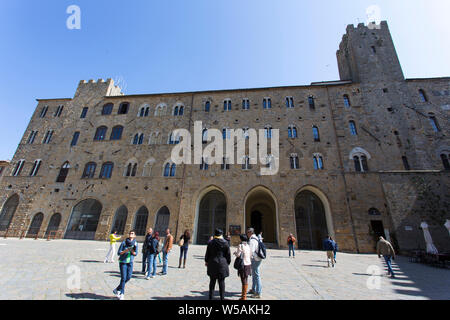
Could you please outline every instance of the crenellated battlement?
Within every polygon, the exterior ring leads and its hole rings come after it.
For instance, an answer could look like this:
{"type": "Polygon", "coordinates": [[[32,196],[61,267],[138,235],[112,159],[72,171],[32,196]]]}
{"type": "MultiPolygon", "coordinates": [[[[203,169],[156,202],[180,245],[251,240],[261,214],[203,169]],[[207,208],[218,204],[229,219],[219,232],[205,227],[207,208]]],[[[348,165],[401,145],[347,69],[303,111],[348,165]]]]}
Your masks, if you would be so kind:
{"type": "Polygon", "coordinates": [[[96,80],[91,79],[87,81],[83,80],[80,81],[74,97],[75,98],[82,96],[86,96],[95,97],[101,98],[105,96],[114,96],[123,95],[120,87],[114,84],[114,80],[110,78],[106,79],[107,80],[101,79],[96,80]]]}

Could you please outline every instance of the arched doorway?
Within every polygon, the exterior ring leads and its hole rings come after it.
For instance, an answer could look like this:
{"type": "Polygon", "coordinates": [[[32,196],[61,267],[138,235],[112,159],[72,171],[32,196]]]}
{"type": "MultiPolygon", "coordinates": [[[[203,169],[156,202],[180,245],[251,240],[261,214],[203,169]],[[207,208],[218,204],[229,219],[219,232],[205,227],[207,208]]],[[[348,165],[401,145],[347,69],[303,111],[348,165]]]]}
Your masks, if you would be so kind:
{"type": "Polygon", "coordinates": [[[146,230],[148,219],[149,212],[147,208],[143,205],[137,212],[135,217],[133,230],[134,228],[137,237],[138,236],[145,236],[146,234],[146,230]]]}
{"type": "Polygon", "coordinates": [[[255,229],[255,233],[258,234],[261,232],[265,243],[270,243],[276,245],[278,244],[277,233],[277,206],[273,195],[267,188],[259,186],[255,188],[248,193],[245,202],[245,220],[246,228],[251,227],[255,229]]]}
{"type": "Polygon", "coordinates": [[[51,218],[46,231],[45,236],[49,236],[47,235],[51,234],[49,233],[54,231],[54,232],[58,231],[61,220],[61,214],[57,213],[55,213],[51,218]]]}
{"type": "Polygon", "coordinates": [[[126,206],[122,205],[116,212],[112,226],[111,231],[112,234],[116,230],[118,235],[123,235],[125,231],[125,227],[127,219],[128,214],[128,210],[126,206]]]}
{"type": "Polygon", "coordinates": [[[88,240],[94,240],[100,216],[102,209],[102,204],[98,201],[94,199],[87,199],[77,204],[73,209],[72,213],[65,235],[65,239],[88,240]]]}
{"type": "Polygon", "coordinates": [[[36,237],[38,235],[43,221],[44,216],[43,213],[37,213],[33,218],[28,230],[26,238],[27,237],[33,238],[36,237]]]}
{"type": "Polygon", "coordinates": [[[0,214],[0,231],[6,231],[8,228],[11,222],[19,203],[19,197],[16,193],[7,200],[3,206],[2,210],[0,214]]]}
{"type": "Polygon", "coordinates": [[[322,201],[315,193],[309,190],[305,190],[298,193],[295,199],[295,214],[298,245],[300,249],[313,250],[322,250],[322,244],[324,239],[329,233],[328,225],[324,203],[322,201]]]}
{"type": "Polygon", "coordinates": [[[197,218],[196,241],[197,244],[207,244],[210,237],[214,235],[214,230],[218,228],[226,232],[226,215],[227,205],[225,196],[220,190],[211,190],[202,197],[198,207],[197,218]]]}
{"type": "Polygon", "coordinates": [[[165,206],[158,210],[156,217],[156,220],[154,230],[155,232],[159,232],[160,237],[165,237],[166,233],[165,232],[166,230],[169,226],[170,217],[170,213],[169,209],[165,206]]]}

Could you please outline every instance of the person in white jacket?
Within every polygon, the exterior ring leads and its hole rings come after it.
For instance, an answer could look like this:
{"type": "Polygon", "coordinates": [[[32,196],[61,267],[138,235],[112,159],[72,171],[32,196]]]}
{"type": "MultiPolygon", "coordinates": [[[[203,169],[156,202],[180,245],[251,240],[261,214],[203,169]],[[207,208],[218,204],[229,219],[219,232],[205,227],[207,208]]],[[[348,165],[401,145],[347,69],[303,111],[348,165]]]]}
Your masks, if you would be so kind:
{"type": "Polygon", "coordinates": [[[258,237],[256,236],[253,228],[249,228],[247,231],[247,235],[249,239],[249,244],[252,255],[251,261],[252,273],[252,289],[248,293],[253,295],[253,298],[257,299],[261,298],[262,288],[260,273],[260,267],[262,260],[257,254],[259,247],[258,237]]]}
{"type": "Polygon", "coordinates": [[[240,257],[243,261],[243,265],[244,265],[243,269],[238,270],[238,276],[240,276],[242,284],[242,295],[240,300],[246,300],[247,295],[248,283],[248,276],[251,275],[251,257],[252,255],[250,247],[248,243],[248,237],[245,235],[240,235],[241,242],[237,250],[234,254],[236,257],[240,257]]]}

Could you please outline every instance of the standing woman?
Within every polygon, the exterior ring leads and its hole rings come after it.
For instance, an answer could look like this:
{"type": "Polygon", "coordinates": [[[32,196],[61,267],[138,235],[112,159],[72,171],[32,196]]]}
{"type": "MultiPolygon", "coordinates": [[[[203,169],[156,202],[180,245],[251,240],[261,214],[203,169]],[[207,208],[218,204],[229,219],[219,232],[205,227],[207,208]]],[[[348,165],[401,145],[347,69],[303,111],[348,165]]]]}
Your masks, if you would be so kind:
{"type": "Polygon", "coordinates": [[[191,238],[189,230],[185,230],[184,234],[180,237],[180,243],[179,241],[180,248],[179,267],[177,268],[181,268],[181,264],[184,256],[183,268],[185,268],[186,263],[187,255],[188,250],[189,242],[191,238]]]}
{"type": "Polygon", "coordinates": [[[243,261],[244,268],[238,270],[238,276],[240,276],[242,284],[242,295],[240,300],[247,300],[246,296],[248,287],[248,276],[251,275],[251,256],[252,256],[250,247],[248,244],[248,239],[246,235],[240,235],[241,242],[237,250],[234,254],[236,257],[240,257],[243,261]]]}
{"type": "Polygon", "coordinates": [[[230,248],[227,241],[223,237],[223,233],[221,229],[216,229],[214,239],[208,244],[206,253],[205,258],[205,264],[207,267],[207,273],[210,278],[209,293],[209,299],[212,300],[216,282],[219,281],[220,299],[224,301],[225,287],[225,278],[229,276],[229,264],[231,263],[231,259],[230,248]]]}

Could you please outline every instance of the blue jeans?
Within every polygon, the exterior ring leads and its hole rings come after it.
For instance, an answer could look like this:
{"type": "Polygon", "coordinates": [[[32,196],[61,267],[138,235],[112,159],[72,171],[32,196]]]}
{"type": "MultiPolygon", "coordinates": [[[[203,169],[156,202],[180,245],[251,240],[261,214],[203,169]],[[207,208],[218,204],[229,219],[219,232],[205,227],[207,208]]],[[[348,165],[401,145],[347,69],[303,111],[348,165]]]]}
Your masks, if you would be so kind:
{"type": "Polygon", "coordinates": [[[259,261],[252,260],[252,265],[251,263],[252,271],[252,288],[253,292],[260,295],[262,291],[262,287],[260,275],[260,271],[259,269],[262,262],[262,261],[263,260],[259,261]]]}
{"type": "Polygon", "coordinates": [[[180,246],[180,260],[184,255],[184,259],[185,261],[187,257],[188,247],[189,246],[184,247],[183,245],[181,248],[180,246]]]}
{"type": "Polygon", "coordinates": [[[294,244],[289,244],[289,258],[291,255],[291,249],[294,257],[295,257],[295,253],[294,244]]]}
{"type": "Polygon", "coordinates": [[[147,263],[149,254],[147,253],[143,253],[142,264],[142,272],[145,273],[147,268],[147,263]]]}
{"type": "Polygon", "coordinates": [[[168,258],[169,252],[167,252],[167,253],[163,251],[163,267],[162,272],[163,274],[167,274],[168,264],[168,258]]]}
{"type": "Polygon", "coordinates": [[[123,294],[125,294],[125,284],[131,279],[133,270],[133,263],[119,263],[120,272],[121,278],[119,286],[115,289],[123,294]]]}
{"type": "Polygon", "coordinates": [[[391,257],[390,255],[386,255],[384,256],[383,256],[388,267],[389,272],[393,277],[394,275],[394,273],[392,269],[391,262],[391,257]]]}
{"type": "Polygon", "coordinates": [[[155,276],[156,272],[157,265],[156,258],[156,254],[149,254],[148,256],[147,263],[148,261],[147,277],[150,277],[150,275],[155,276]]]}

